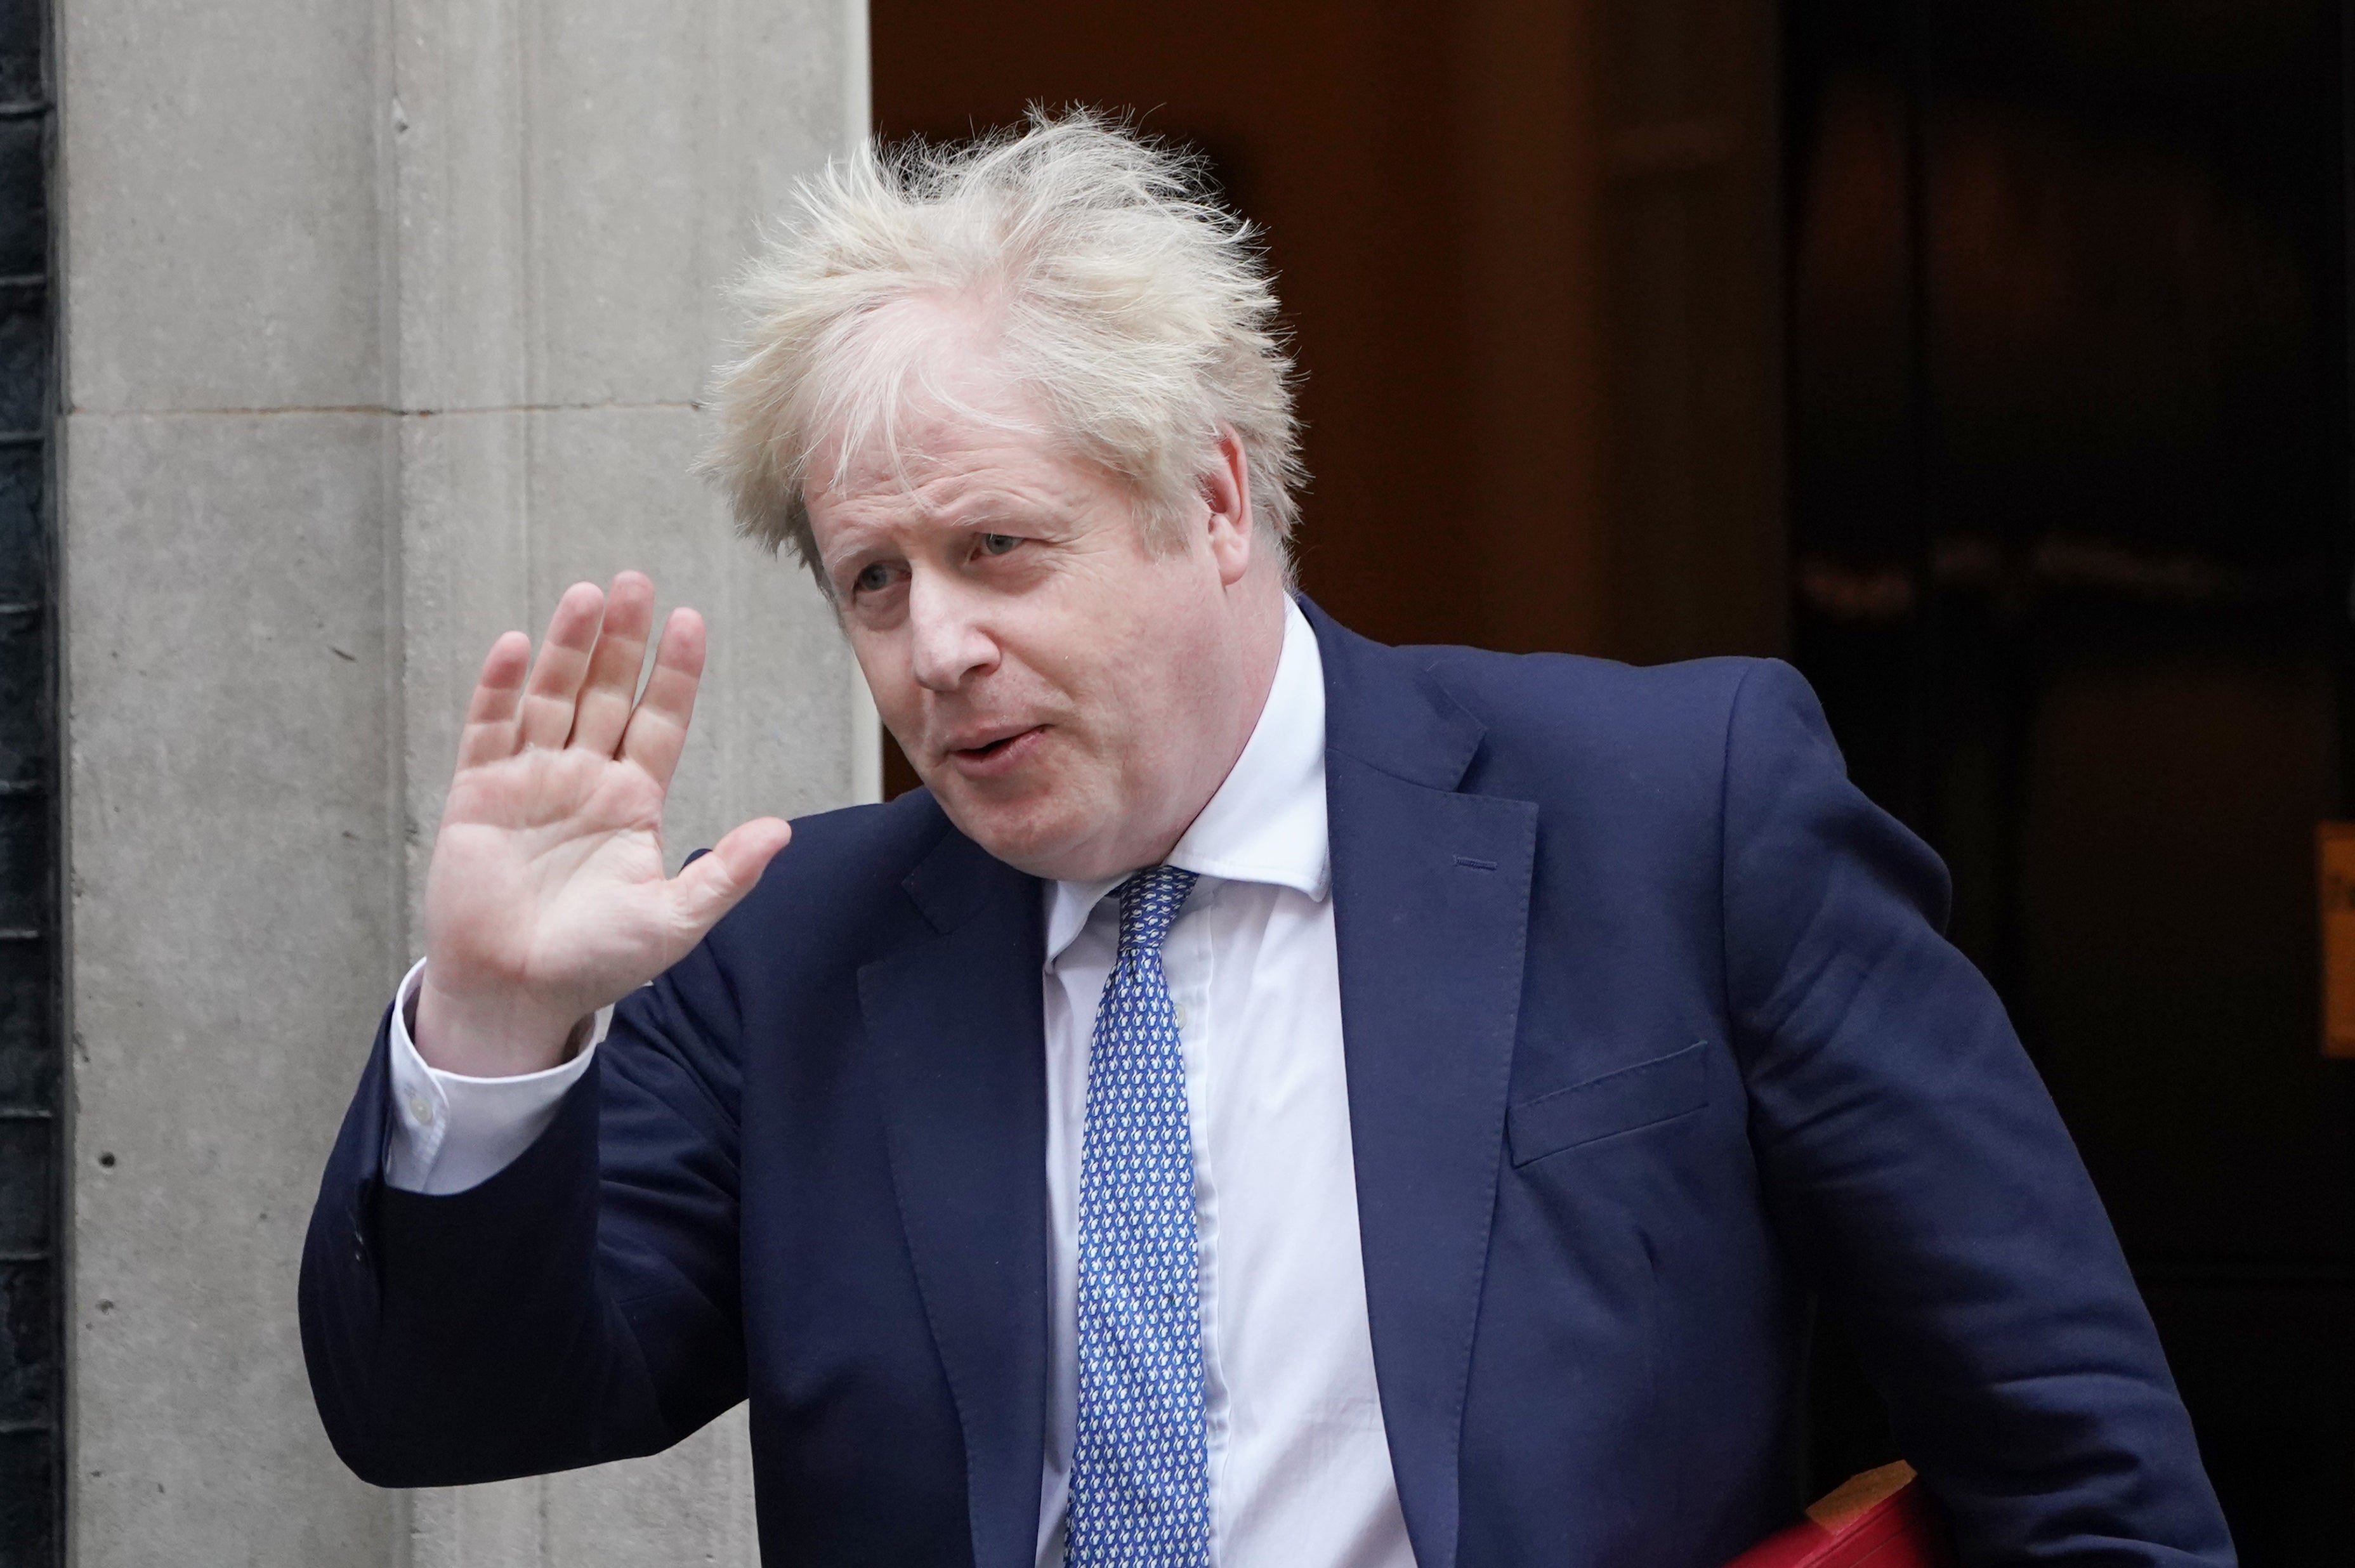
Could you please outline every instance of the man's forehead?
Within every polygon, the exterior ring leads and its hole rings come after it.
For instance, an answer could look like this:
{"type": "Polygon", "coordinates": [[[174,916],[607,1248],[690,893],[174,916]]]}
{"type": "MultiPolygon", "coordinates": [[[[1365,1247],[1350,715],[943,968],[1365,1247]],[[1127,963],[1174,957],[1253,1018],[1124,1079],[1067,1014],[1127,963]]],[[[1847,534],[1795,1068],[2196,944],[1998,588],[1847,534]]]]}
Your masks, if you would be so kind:
{"type": "Polygon", "coordinates": [[[1070,464],[1070,455],[1042,430],[1028,425],[959,417],[955,412],[934,409],[875,430],[858,445],[845,452],[840,432],[834,433],[817,473],[825,481],[812,492],[814,504],[898,499],[928,510],[954,505],[973,490],[1056,484],[1070,464]]]}
{"type": "Polygon", "coordinates": [[[1061,438],[1044,397],[1011,379],[985,359],[938,379],[911,379],[898,402],[862,421],[836,420],[811,463],[810,502],[815,512],[846,505],[906,506],[930,511],[961,505],[979,491],[1022,491],[1035,498],[1093,487],[1097,470],[1061,438]]]}

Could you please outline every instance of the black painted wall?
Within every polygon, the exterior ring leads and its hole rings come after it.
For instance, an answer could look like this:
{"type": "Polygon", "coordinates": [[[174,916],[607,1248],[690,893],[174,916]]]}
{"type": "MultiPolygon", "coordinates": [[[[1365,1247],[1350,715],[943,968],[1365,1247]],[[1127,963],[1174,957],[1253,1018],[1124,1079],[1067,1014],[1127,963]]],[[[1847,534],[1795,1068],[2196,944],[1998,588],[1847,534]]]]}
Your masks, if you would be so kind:
{"type": "Polygon", "coordinates": [[[59,1185],[62,1166],[55,876],[57,726],[54,698],[50,477],[54,346],[47,192],[52,124],[44,8],[37,0],[0,0],[0,1568],[52,1568],[63,1560],[62,1355],[59,1185]]]}

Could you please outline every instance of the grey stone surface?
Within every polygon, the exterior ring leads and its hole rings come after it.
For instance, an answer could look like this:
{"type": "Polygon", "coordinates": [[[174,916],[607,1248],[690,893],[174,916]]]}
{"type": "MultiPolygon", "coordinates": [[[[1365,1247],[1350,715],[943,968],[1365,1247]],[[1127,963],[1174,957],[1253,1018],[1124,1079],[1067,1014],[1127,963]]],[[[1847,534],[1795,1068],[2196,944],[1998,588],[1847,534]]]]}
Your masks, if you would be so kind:
{"type": "Polygon", "coordinates": [[[62,0],[58,6],[62,261],[69,404],[91,411],[376,407],[387,398],[377,73],[378,6],[304,0],[62,0]]]}
{"type": "Polygon", "coordinates": [[[65,538],[71,624],[68,698],[72,1286],[69,1307],[74,1534],[81,1564],[382,1563],[393,1508],[341,1469],[312,1413],[297,1335],[292,1287],[311,1197],[395,956],[401,890],[387,859],[394,711],[384,585],[389,431],[373,415],[282,414],[258,416],[80,416],[69,432],[65,538]]]}
{"type": "Polygon", "coordinates": [[[751,1480],[744,1408],[740,1406],[663,1456],[591,1469],[483,1487],[416,1494],[410,1499],[407,1563],[412,1568],[553,1568],[690,1564],[711,1568],[758,1568],[760,1556],[749,1503],[751,1480]]]}
{"type": "Polygon", "coordinates": [[[705,383],[713,347],[734,325],[715,282],[728,278],[751,246],[759,219],[780,209],[794,180],[813,169],[812,149],[837,147],[867,121],[863,0],[711,0],[655,7],[622,0],[404,0],[393,40],[392,143],[400,235],[400,397],[404,407],[438,410],[694,402],[705,383]]]}
{"type": "Polygon", "coordinates": [[[315,1177],[389,989],[417,947],[416,899],[464,699],[489,639],[509,625],[537,630],[564,583],[636,565],[712,622],[712,662],[668,825],[673,860],[750,814],[809,811],[875,794],[875,722],[826,611],[796,572],[738,542],[687,467],[703,437],[696,400],[730,317],[718,288],[791,187],[866,121],[862,0],[692,0],[654,8],[611,0],[68,0],[59,7],[65,355],[64,593],[70,1019],[72,1554],[84,1568],[162,1562],[429,1568],[754,1562],[742,1413],[653,1460],[498,1487],[388,1496],[352,1480],[324,1443],[303,1374],[293,1306],[295,1263],[315,1177]]]}

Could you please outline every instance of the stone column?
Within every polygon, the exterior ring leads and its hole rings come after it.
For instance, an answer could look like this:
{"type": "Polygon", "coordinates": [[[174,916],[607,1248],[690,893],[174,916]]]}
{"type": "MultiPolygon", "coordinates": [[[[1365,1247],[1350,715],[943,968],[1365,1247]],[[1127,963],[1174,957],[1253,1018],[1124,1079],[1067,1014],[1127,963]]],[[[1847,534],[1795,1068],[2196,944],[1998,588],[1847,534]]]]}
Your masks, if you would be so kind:
{"type": "Polygon", "coordinates": [[[712,667],[670,816],[673,858],[754,811],[799,813],[874,795],[873,717],[824,607],[794,571],[740,544],[686,466],[703,437],[697,399],[729,319],[718,289],[791,185],[865,126],[863,0],[675,0],[659,7],[566,0],[58,0],[65,396],[62,509],[71,1135],[69,1356],[73,1557],[84,1568],[162,1562],[446,1566],[755,1562],[741,1419],[726,1420],[664,1458],[545,1481],[393,1499],[343,1472],[313,1414],[294,1328],[294,1269],[315,1177],[390,985],[416,949],[416,895],[474,667],[498,630],[538,625],[564,582],[635,564],[712,620],[712,667]]]}

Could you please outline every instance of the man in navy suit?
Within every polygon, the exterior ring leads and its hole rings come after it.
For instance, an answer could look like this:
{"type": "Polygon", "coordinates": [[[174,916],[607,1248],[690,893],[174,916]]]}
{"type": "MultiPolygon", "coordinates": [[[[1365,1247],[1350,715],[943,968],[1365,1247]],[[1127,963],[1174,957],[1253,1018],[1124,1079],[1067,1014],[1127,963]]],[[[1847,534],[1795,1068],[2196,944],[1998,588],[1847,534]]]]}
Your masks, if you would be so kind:
{"type": "Polygon", "coordinates": [[[753,337],[725,385],[715,466],[752,532],[796,549],[834,604],[884,716],[928,786],[889,805],[741,827],[666,880],[658,826],[704,654],[700,622],[674,612],[639,695],[654,590],[634,573],[564,595],[536,658],[521,633],[494,645],[473,702],[427,887],[427,955],[389,1008],[324,1182],[303,1270],[304,1344],[326,1429],[355,1471],[385,1486],[480,1481],[655,1452],[749,1398],[762,1547],[772,1562],[1342,1568],[1559,1563],[1712,1568],[1784,1520],[1803,1302],[1811,1289],[1845,1320],[1971,1563],[2228,1563],[2232,1553],[2149,1322],[2068,1136],[1984,982],[1940,936],[1947,883],[1934,856],[1851,788],[1805,683],[1777,663],[1724,659],[1661,668],[1369,644],[1290,592],[1295,431],[1273,296],[1241,226],[1189,195],[1182,162],[1079,116],[982,145],[837,167],[750,284],[753,337]]]}

